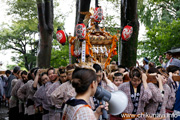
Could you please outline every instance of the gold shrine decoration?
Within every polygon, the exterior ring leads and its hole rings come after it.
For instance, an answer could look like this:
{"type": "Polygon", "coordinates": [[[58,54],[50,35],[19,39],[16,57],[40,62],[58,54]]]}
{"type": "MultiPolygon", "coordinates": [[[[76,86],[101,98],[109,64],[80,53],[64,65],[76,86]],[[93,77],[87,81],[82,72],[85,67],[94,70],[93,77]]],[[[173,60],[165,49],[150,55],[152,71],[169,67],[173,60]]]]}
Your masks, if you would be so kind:
{"type": "MultiPolygon", "coordinates": [[[[107,39],[102,41],[105,42],[101,45],[106,44],[112,43],[111,47],[112,46],[110,50],[109,49],[108,57],[105,63],[105,70],[108,64],[109,65],[111,60],[111,56],[112,57],[115,55],[117,55],[116,46],[116,42],[118,42],[118,39],[116,35],[112,36],[108,33],[105,33],[105,34],[110,36],[108,37],[112,39],[110,40],[108,39],[107,41],[107,39]]],[[[91,43],[93,41],[90,41],[90,33],[87,33],[85,38],[86,42],[86,55],[90,55],[91,58],[95,61],[96,61],[98,60],[94,57],[91,43]]],[[[70,41],[71,47],[71,53],[74,57],[74,45],[76,38],[77,37],[71,37],[70,41]]],[[[97,43],[93,42],[94,43],[98,45],[100,45],[99,43],[101,39],[97,39],[97,43]]],[[[95,36],[98,37],[100,36],[95,36]]]]}
{"type": "Polygon", "coordinates": [[[111,56],[112,57],[115,55],[117,55],[116,46],[116,42],[118,41],[117,36],[114,35],[112,39],[112,46],[108,55],[108,57],[105,63],[105,70],[107,67],[107,65],[109,65],[111,60],[111,56]]]}
{"type": "MultiPolygon", "coordinates": [[[[95,61],[97,60],[93,57],[92,45],[91,45],[89,37],[89,33],[87,33],[85,38],[86,42],[86,55],[90,55],[91,58],[95,61]]],[[[73,56],[77,56],[75,55],[74,54],[74,46],[76,38],[77,37],[71,37],[70,41],[71,47],[71,53],[73,56]]]]}
{"type": "MultiPolygon", "coordinates": [[[[83,41],[86,41],[86,47],[83,47],[83,51],[84,50],[86,54],[86,58],[87,58],[85,62],[88,63],[101,63],[101,64],[105,70],[110,63],[111,59],[114,55],[117,55],[116,46],[117,41],[118,43],[118,39],[120,36],[119,31],[117,31],[118,34],[112,36],[110,33],[105,31],[105,28],[100,28],[97,23],[95,26],[94,22],[94,18],[93,14],[94,10],[92,9],[91,8],[90,12],[80,12],[80,14],[86,15],[84,20],[83,21],[84,25],[87,26],[88,26],[89,22],[89,20],[91,20],[90,25],[86,30],[86,34],[83,39],[83,41]],[[92,59],[89,59],[90,58],[92,59]]],[[[79,59],[82,51],[82,42],[81,42],[76,38],[78,37],[72,37],[68,39],[70,39],[71,49],[71,54],[79,59]]],[[[82,57],[80,61],[81,63],[82,61],[82,57]]]]}

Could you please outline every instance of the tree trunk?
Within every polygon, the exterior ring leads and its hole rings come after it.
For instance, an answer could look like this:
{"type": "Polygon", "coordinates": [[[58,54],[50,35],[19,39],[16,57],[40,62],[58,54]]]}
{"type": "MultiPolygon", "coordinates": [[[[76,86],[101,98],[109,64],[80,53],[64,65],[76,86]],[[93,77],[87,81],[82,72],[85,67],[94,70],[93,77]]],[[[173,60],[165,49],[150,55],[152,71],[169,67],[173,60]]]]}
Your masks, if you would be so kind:
{"type": "MultiPolygon", "coordinates": [[[[78,24],[79,18],[80,14],[79,16],[80,10],[80,0],[76,0],[76,14],[75,23],[75,28],[76,26],[78,24]]],[[[74,36],[75,34],[75,29],[74,27],[74,36]]]]}
{"type": "Polygon", "coordinates": [[[25,68],[28,70],[30,70],[29,66],[28,59],[26,54],[22,55],[24,56],[25,68]]]}
{"type": "Polygon", "coordinates": [[[123,65],[127,67],[135,66],[136,65],[137,49],[138,35],[139,29],[139,25],[137,11],[137,0],[122,0],[122,4],[121,17],[121,22],[122,28],[126,25],[128,24],[132,26],[133,28],[133,33],[131,37],[127,42],[123,42],[122,54],[121,65],[123,65]]]}
{"type": "Polygon", "coordinates": [[[50,67],[51,51],[52,47],[53,33],[53,0],[44,0],[44,2],[41,0],[37,0],[38,15],[39,23],[40,40],[39,45],[38,62],[38,67],[42,68],[46,68],[50,67]]]}
{"type": "MultiPolygon", "coordinates": [[[[90,4],[91,0],[80,0],[80,12],[89,12],[90,4]]],[[[80,13],[79,21],[78,22],[82,23],[84,19],[85,15],[81,14],[80,13]]]]}

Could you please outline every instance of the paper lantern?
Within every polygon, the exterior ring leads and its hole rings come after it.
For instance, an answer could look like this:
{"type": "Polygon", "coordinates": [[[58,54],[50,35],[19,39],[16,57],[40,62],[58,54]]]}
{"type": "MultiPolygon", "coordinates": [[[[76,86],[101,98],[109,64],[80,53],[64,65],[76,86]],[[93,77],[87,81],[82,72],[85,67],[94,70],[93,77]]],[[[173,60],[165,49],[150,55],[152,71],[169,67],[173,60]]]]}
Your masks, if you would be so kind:
{"type": "Polygon", "coordinates": [[[128,39],[130,39],[132,35],[133,31],[133,27],[128,25],[126,25],[123,30],[122,33],[122,39],[126,41],[128,41],[128,39]]]}
{"type": "Polygon", "coordinates": [[[96,22],[100,22],[104,19],[103,12],[102,8],[100,7],[96,7],[94,11],[94,21],[96,22]]]}
{"type": "Polygon", "coordinates": [[[81,40],[85,39],[86,33],[86,27],[82,22],[81,24],[77,24],[76,27],[76,34],[77,38],[81,40]]]}
{"type": "Polygon", "coordinates": [[[59,43],[63,45],[65,45],[66,40],[66,36],[64,31],[60,29],[58,29],[56,33],[56,37],[59,43]]]}

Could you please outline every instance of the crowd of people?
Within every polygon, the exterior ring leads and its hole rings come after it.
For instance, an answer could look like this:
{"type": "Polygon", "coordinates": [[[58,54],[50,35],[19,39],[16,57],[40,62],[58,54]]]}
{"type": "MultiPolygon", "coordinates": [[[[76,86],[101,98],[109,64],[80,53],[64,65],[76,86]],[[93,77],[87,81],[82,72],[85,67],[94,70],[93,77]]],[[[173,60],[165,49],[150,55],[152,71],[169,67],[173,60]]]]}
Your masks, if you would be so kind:
{"type": "Polygon", "coordinates": [[[56,69],[52,67],[46,69],[32,68],[30,71],[22,70],[17,65],[12,71],[8,70],[0,78],[0,101],[6,100],[8,101],[9,115],[9,120],[95,120],[102,119],[102,109],[106,109],[108,112],[108,104],[102,106],[98,99],[94,97],[98,85],[99,86],[110,92],[118,91],[119,90],[124,92],[127,96],[128,100],[128,104],[125,110],[120,114],[115,116],[110,114],[108,119],[113,120],[122,120],[124,119],[141,120],[180,120],[180,103],[180,91],[179,82],[173,80],[173,76],[179,76],[180,60],[173,58],[171,53],[166,53],[166,57],[169,61],[165,64],[161,58],[160,60],[161,66],[157,66],[146,57],[143,60],[144,67],[137,64],[137,66],[127,68],[121,65],[117,66],[116,62],[112,62],[113,69],[107,71],[102,69],[100,64],[95,63],[91,66],[72,64],[56,69]],[[147,82],[148,75],[155,76],[157,83],[147,82]]]}

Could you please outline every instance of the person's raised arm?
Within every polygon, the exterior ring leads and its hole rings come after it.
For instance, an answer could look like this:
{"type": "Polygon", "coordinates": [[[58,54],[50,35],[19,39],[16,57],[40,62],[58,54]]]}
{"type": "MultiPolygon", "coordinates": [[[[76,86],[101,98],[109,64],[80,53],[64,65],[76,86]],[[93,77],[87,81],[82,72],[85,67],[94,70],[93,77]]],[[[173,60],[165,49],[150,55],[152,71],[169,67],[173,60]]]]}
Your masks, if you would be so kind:
{"type": "Polygon", "coordinates": [[[103,70],[103,79],[106,83],[107,85],[111,84],[111,82],[107,77],[105,72],[103,70]]]}
{"type": "Polygon", "coordinates": [[[139,63],[140,62],[136,61],[137,66],[139,67],[139,63]]]}
{"type": "Polygon", "coordinates": [[[117,86],[113,84],[115,83],[111,82],[112,81],[108,79],[105,72],[103,70],[103,77],[104,75],[103,79],[106,83],[107,85],[110,89],[110,91],[114,91],[118,90],[117,86]]]}
{"type": "Polygon", "coordinates": [[[147,75],[144,73],[142,73],[142,80],[144,88],[145,89],[147,89],[148,85],[147,84],[147,75]]]}
{"type": "Polygon", "coordinates": [[[37,86],[40,75],[41,71],[39,68],[35,77],[33,85],[33,89],[37,89],[37,86]]]}
{"type": "Polygon", "coordinates": [[[164,94],[163,84],[162,81],[163,78],[159,73],[156,78],[159,84],[159,88],[162,94],[164,94]]]}

